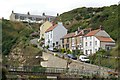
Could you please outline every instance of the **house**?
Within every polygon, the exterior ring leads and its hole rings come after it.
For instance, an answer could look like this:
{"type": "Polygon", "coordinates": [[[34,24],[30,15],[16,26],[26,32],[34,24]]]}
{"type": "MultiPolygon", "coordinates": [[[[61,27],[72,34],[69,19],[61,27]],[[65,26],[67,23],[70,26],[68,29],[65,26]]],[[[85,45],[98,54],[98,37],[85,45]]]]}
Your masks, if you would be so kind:
{"type": "Polygon", "coordinates": [[[43,38],[45,38],[45,32],[48,28],[52,26],[52,23],[48,21],[44,22],[40,27],[40,39],[43,38]]]}
{"type": "Polygon", "coordinates": [[[10,16],[10,20],[13,21],[19,21],[33,23],[42,23],[47,20],[51,21],[55,19],[55,16],[51,16],[45,15],[45,12],[42,16],[38,15],[32,15],[28,12],[27,14],[15,13],[14,12],[13,10],[10,16]]]}
{"type": "Polygon", "coordinates": [[[45,46],[54,47],[59,47],[60,45],[60,40],[66,33],[67,35],[67,29],[63,26],[62,22],[58,22],[58,24],[54,24],[49,28],[45,31],[45,46]]]}
{"type": "Polygon", "coordinates": [[[84,29],[82,30],[81,28],[81,31],[78,27],[78,30],[72,33],[69,33],[62,37],[61,40],[61,47],[66,49],[75,50],[77,49],[83,51],[83,36],[91,30],[90,28],[88,29],[84,29]]]}
{"type": "Polygon", "coordinates": [[[69,49],[72,50],[72,38],[75,34],[74,31],[73,33],[69,33],[65,35],[61,38],[61,48],[69,49]]]}
{"type": "Polygon", "coordinates": [[[89,33],[84,36],[83,41],[83,53],[86,55],[94,54],[95,53],[101,48],[107,50],[108,50],[115,46],[115,42],[105,30],[101,27],[99,29],[90,31],[89,33]]]}

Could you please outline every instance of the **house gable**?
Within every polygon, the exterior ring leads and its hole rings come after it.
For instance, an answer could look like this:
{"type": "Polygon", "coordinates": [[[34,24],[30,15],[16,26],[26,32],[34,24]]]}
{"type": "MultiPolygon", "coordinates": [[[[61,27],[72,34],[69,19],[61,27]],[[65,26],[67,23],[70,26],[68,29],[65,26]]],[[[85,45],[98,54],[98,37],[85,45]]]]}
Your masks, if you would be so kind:
{"type": "Polygon", "coordinates": [[[106,37],[110,37],[110,36],[105,30],[101,30],[99,31],[94,35],[97,36],[101,36],[106,37]]]}

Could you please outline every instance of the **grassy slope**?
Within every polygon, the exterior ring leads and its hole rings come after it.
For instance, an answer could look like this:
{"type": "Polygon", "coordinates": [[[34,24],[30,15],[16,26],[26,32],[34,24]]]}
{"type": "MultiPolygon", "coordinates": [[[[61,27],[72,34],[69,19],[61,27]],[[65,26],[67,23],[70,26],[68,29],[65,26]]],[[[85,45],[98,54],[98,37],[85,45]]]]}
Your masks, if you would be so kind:
{"type": "Polygon", "coordinates": [[[113,39],[117,40],[117,36],[119,36],[115,33],[117,33],[118,23],[118,6],[116,5],[111,5],[113,6],[98,8],[88,8],[84,7],[75,9],[64,13],[59,16],[58,19],[58,20],[62,19],[60,20],[63,21],[65,26],[67,27],[69,32],[75,32],[73,31],[77,30],[77,28],[81,26],[81,28],[85,28],[90,27],[94,29],[99,28],[100,25],[102,25],[106,31],[110,34],[113,39]]]}
{"type": "MultiPolygon", "coordinates": [[[[119,51],[120,44],[118,44],[120,41],[120,37],[119,33],[120,29],[120,24],[119,19],[120,21],[120,16],[118,16],[120,13],[120,5],[113,5],[111,6],[99,8],[88,8],[82,7],[84,8],[78,8],[64,13],[59,16],[58,19],[59,20],[63,21],[65,26],[67,27],[69,32],[73,32],[78,29],[77,28],[81,26],[81,28],[85,28],[90,27],[94,29],[99,28],[99,27],[101,24],[104,28],[110,35],[115,41],[116,39],[116,47],[108,53],[109,52],[105,52],[104,56],[108,54],[112,56],[120,56],[120,49],[119,51]]],[[[99,59],[100,58],[96,56],[98,55],[94,55],[95,57],[92,58],[93,62],[93,64],[99,65],[107,67],[112,68],[119,70],[120,70],[119,67],[120,65],[119,64],[120,60],[112,58],[108,59],[110,58],[99,57],[101,58],[99,59]],[[101,61],[101,63],[99,64],[100,60],[101,61]]]]}
{"type": "MultiPolygon", "coordinates": [[[[2,46],[2,50],[3,58],[4,59],[3,64],[7,62],[7,60],[8,59],[3,56],[6,55],[10,55],[8,56],[12,55],[10,54],[13,49],[18,48],[22,50],[20,55],[18,55],[19,57],[22,53],[23,55],[23,61],[25,58],[27,63],[28,61],[28,65],[31,61],[32,62],[31,65],[36,62],[34,58],[33,60],[33,58],[30,59],[25,57],[30,56],[34,56],[35,59],[35,56],[37,54],[41,54],[41,50],[37,48],[32,46],[29,41],[30,41],[31,37],[30,39],[30,34],[38,29],[34,27],[33,29],[30,29],[28,25],[27,27],[27,25],[20,22],[13,22],[5,20],[3,20],[2,23],[2,44],[3,42],[2,46]]],[[[16,59],[14,63],[12,59],[8,61],[8,63],[12,65],[18,65],[19,63],[18,59],[17,61],[16,59]]],[[[13,52],[15,53],[19,53],[19,51],[15,51],[17,52],[13,52]]],[[[32,25],[32,26],[36,26],[37,24],[36,25],[32,25]]]]}

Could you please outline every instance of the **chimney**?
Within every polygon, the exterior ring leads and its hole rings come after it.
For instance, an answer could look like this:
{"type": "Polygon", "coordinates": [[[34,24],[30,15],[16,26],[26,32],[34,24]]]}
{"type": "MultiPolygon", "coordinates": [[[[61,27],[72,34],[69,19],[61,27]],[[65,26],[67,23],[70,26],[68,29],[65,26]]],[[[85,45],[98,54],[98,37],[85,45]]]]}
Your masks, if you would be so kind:
{"type": "Polygon", "coordinates": [[[104,30],[102,25],[100,25],[99,29],[102,30],[104,30]]]}
{"type": "Polygon", "coordinates": [[[26,13],[29,15],[30,15],[30,12],[26,13]]]}
{"type": "Polygon", "coordinates": [[[78,31],[75,31],[75,35],[79,34],[78,33],[78,31]]]}
{"type": "Polygon", "coordinates": [[[41,14],[44,16],[45,16],[45,13],[41,14]]]}
{"type": "Polygon", "coordinates": [[[78,27],[78,31],[80,31],[80,27],[78,27]]]}
{"type": "Polygon", "coordinates": [[[12,12],[13,13],[14,13],[13,9],[12,12]]]}
{"type": "Polygon", "coordinates": [[[57,13],[57,18],[59,15],[59,13],[57,13]]]}

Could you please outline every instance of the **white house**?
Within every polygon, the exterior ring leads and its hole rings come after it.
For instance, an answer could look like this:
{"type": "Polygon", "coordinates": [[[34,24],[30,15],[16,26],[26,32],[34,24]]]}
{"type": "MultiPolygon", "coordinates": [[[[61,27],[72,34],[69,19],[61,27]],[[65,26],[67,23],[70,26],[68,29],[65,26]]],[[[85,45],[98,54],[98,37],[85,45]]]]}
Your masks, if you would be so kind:
{"type": "Polygon", "coordinates": [[[58,24],[54,24],[49,28],[45,31],[45,46],[49,45],[47,46],[51,47],[56,47],[60,46],[60,40],[63,36],[67,34],[67,29],[63,26],[62,22],[58,22],[58,24]]]}
{"type": "Polygon", "coordinates": [[[94,54],[95,53],[101,48],[107,50],[108,50],[115,46],[115,42],[109,35],[106,31],[101,28],[96,30],[91,31],[87,34],[84,36],[83,41],[83,53],[86,55],[94,54]]]}

